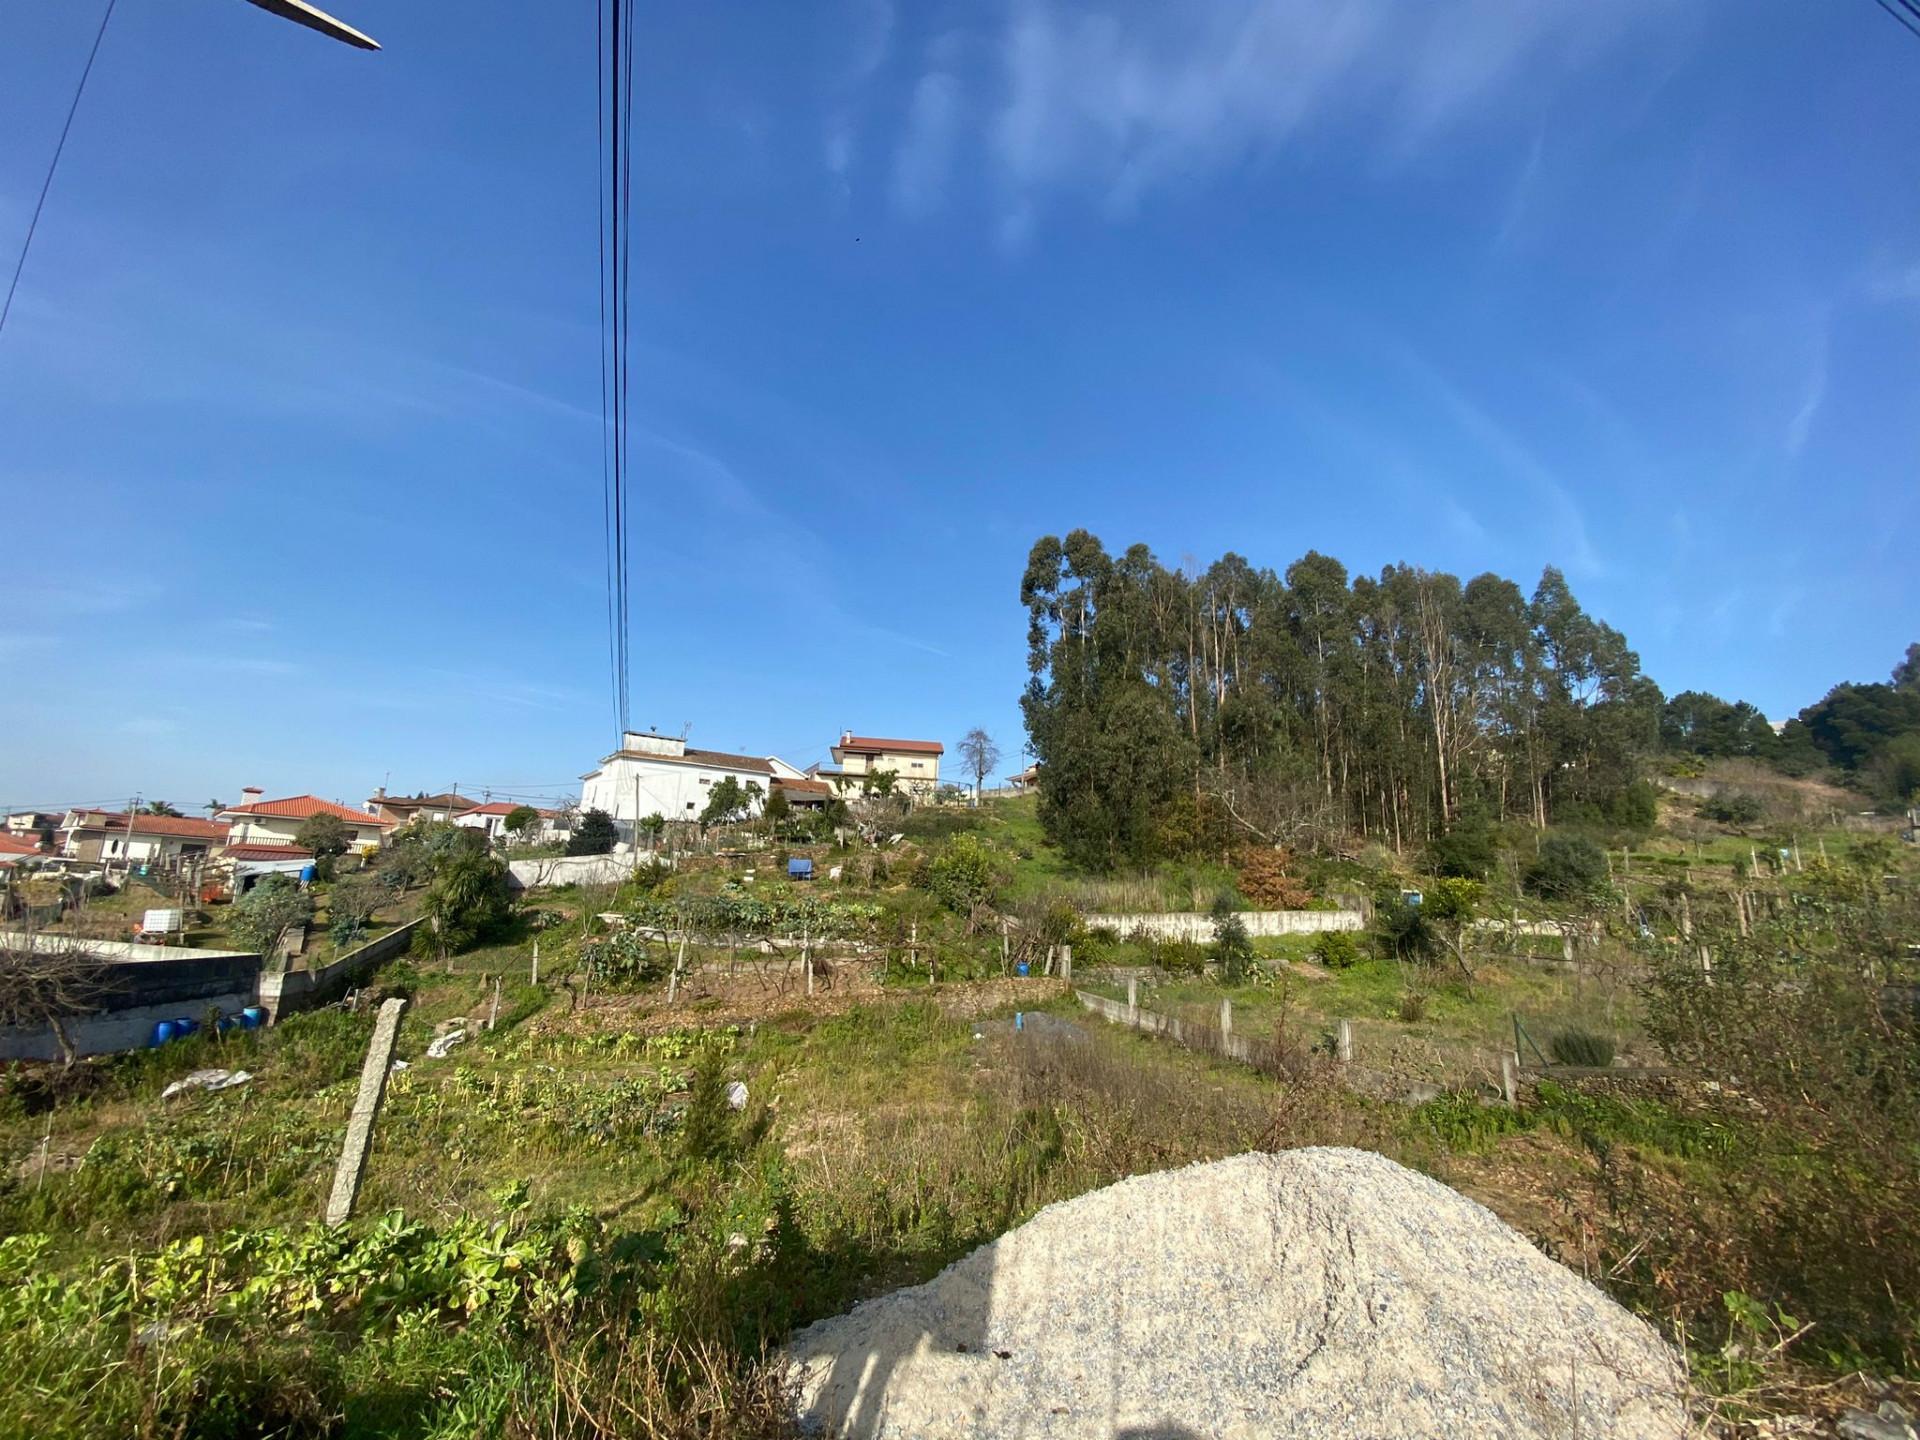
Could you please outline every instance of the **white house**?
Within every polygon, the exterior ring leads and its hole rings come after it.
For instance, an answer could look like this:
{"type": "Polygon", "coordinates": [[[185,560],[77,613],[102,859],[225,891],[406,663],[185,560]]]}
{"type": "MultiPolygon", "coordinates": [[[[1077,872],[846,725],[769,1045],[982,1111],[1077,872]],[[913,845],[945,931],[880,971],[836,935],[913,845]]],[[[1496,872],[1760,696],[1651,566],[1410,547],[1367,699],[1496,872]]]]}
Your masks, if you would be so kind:
{"type": "Polygon", "coordinates": [[[229,828],[225,823],[178,816],[154,816],[92,810],[69,811],[60,830],[60,852],[65,858],[119,864],[168,866],[205,857],[228,840],[229,828]]]}
{"type": "MultiPolygon", "coordinates": [[[[463,828],[471,828],[481,830],[490,842],[496,841],[506,834],[505,825],[506,817],[522,807],[522,802],[497,801],[473,806],[455,815],[450,823],[463,828]]],[[[564,838],[568,833],[562,824],[564,812],[558,810],[534,808],[538,820],[522,836],[537,843],[545,843],[564,838]]]]}
{"type": "Polygon", "coordinates": [[[309,795],[263,800],[259,787],[245,787],[242,804],[220,811],[216,819],[230,825],[229,845],[294,845],[301,825],[317,813],[329,813],[343,821],[351,836],[351,845],[356,848],[378,847],[395,825],[392,820],[375,817],[336,802],[309,795]]]}
{"type": "Polygon", "coordinates": [[[599,809],[613,816],[623,841],[633,842],[635,822],[657,814],[670,821],[695,821],[705,811],[712,788],[726,778],[757,786],[761,797],[751,806],[756,814],[774,779],[802,779],[800,770],[773,757],[757,757],[688,747],[683,738],[627,731],[623,736],[621,749],[603,758],[599,768],[583,776],[582,812],[599,809]]]}

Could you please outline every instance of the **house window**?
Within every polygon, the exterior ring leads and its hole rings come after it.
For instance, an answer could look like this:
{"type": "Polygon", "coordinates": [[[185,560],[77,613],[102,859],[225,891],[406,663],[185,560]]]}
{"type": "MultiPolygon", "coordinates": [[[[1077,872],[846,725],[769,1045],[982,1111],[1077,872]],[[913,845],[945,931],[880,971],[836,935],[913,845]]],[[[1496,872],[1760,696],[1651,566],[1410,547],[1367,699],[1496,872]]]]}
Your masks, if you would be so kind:
{"type": "Polygon", "coordinates": [[[712,783],[710,777],[700,777],[698,781],[699,785],[709,785],[712,783]]]}
{"type": "Polygon", "coordinates": [[[924,768],[923,762],[917,761],[913,761],[911,764],[911,768],[915,770],[919,770],[924,768]]]}
{"type": "Polygon", "coordinates": [[[687,802],[685,808],[685,809],[690,811],[695,809],[696,807],[694,802],[687,802]]]}

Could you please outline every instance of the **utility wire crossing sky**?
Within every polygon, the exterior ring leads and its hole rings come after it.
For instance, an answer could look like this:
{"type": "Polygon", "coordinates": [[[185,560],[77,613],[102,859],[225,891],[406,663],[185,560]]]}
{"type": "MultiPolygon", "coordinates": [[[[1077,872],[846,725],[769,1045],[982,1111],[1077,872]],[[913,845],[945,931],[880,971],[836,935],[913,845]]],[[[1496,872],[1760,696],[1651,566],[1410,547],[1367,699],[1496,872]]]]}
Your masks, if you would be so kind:
{"type": "MultiPolygon", "coordinates": [[[[682,7],[630,2],[632,109],[609,112],[605,8],[472,0],[456,28],[425,8],[345,6],[385,47],[368,55],[241,4],[122,4],[95,59],[0,340],[0,472],[14,572],[0,619],[0,795],[200,795],[438,789],[454,776],[579,776],[613,745],[622,672],[629,719],[717,749],[818,760],[842,728],[944,740],[985,724],[1017,769],[1025,623],[1016,588],[1032,540],[1085,525],[1116,551],[1142,540],[1171,565],[1234,551],[1275,569],[1316,548],[1363,572],[1394,562],[1532,581],[1556,563],[1587,608],[1623,630],[1668,692],[1699,687],[1788,715],[1843,679],[1880,679],[1913,637],[1920,427],[1920,154],[1909,142],[1920,49],[1876,4],[1314,0],[956,6],[682,7]],[[614,392],[622,397],[620,629],[608,626],[612,454],[603,450],[614,392]],[[605,269],[613,122],[622,131],[620,282],[605,269]],[[601,285],[625,332],[613,365],[601,285]]],[[[9,17],[0,78],[0,257],[18,255],[101,18],[95,7],[32,5],[9,17]]]]}

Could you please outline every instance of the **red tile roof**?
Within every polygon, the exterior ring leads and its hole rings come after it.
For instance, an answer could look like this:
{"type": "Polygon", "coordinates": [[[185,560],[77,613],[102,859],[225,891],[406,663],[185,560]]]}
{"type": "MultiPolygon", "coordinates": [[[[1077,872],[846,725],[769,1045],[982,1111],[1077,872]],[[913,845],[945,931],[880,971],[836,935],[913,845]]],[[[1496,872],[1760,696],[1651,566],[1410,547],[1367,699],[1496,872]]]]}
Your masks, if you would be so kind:
{"type": "Polygon", "coordinates": [[[265,844],[242,843],[226,846],[223,852],[226,859],[241,861],[264,861],[304,860],[313,858],[311,851],[298,846],[265,844]]]}
{"type": "MultiPolygon", "coordinates": [[[[137,815],[132,818],[132,830],[136,840],[142,836],[161,836],[218,841],[225,838],[230,827],[225,823],[188,817],[137,815]]],[[[77,811],[78,823],[67,829],[98,830],[125,833],[128,828],[128,816],[122,812],[77,811]]]]}
{"type": "Polygon", "coordinates": [[[944,754],[944,746],[941,742],[920,740],[846,736],[834,749],[840,751],[851,751],[859,753],[878,752],[935,754],[944,754]]]}
{"type": "Polygon", "coordinates": [[[806,794],[831,795],[832,788],[827,782],[815,779],[797,779],[783,778],[776,781],[778,788],[806,794]]]}
{"type": "Polygon", "coordinates": [[[41,853],[36,839],[30,841],[0,832],[0,856],[29,856],[41,853]]]}
{"type": "Polygon", "coordinates": [[[229,816],[256,816],[301,819],[307,819],[318,813],[332,814],[350,823],[367,827],[391,828],[395,822],[375,817],[341,804],[311,795],[301,795],[230,807],[219,813],[229,816]]]}

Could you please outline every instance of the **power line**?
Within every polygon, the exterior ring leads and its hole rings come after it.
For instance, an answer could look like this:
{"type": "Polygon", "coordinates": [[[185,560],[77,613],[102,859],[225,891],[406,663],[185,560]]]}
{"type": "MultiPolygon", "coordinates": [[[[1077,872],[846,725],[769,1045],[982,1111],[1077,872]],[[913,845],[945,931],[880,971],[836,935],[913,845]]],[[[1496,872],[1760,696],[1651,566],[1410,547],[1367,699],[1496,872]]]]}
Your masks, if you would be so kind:
{"type": "Polygon", "coordinates": [[[596,106],[601,188],[598,207],[601,320],[603,523],[605,529],[610,667],[616,723],[621,734],[629,727],[631,653],[628,446],[631,225],[633,0],[609,0],[596,18],[596,106]]]}
{"type": "Polygon", "coordinates": [[[0,305],[0,332],[3,332],[35,233],[82,96],[117,0],[107,0],[102,19],[77,85],[32,214],[4,303],[0,305]]]}
{"type": "Polygon", "coordinates": [[[1920,5],[1911,0],[1876,0],[1877,4],[1911,33],[1920,38],[1920,5]]]}

